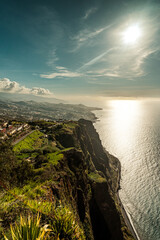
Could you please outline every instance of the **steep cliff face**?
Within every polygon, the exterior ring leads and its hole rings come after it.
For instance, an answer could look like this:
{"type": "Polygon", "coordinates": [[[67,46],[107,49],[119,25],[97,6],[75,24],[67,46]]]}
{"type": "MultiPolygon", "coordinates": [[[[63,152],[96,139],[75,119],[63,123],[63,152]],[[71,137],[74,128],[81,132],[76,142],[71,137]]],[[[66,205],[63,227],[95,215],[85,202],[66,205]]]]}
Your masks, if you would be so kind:
{"type": "Polygon", "coordinates": [[[31,141],[27,144],[30,149],[23,148],[23,141],[19,147],[14,147],[14,154],[17,158],[17,162],[15,166],[14,172],[18,180],[16,187],[11,185],[12,189],[8,191],[3,191],[0,197],[0,202],[2,202],[4,207],[0,212],[1,223],[0,227],[7,228],[10,222],[14,223],[17,219],[20,213],[28,213],[40,211],[42,218],[45,223],[49,221],[53,218],[54,212],[49,209],[55,208],[60,205],[69,208],[74,215],[75,220],[83,231],[87,240],[110,240],[133,239],[124,223],[120,210],[117,197],[117,192],[119,188],[120,174],[120,164],[117,159],[104,150],[98,135],[91,121],[81,119],[77,122],[72,121],[59,123],[49,122],[36,122],[31,124],[42,131],[40,133],[37,129],[34,133],[34,142],[30,134],[31,141]],[[50,206],[47,210],[46,206],[50,206]]]}
{"type": "Polygon", "coordinates": [[[71,184],[74,189],[75,194],[71,194],[75,202],[76,207],[81,222],[85,225],[86,230],[87,239],[93,239],[97,240],[106,239],[113,239],[117,240],[121,239],[125,239],[122,229],[124,225],[121,215],[116,206],[118,203],[116,196],[119,187],[120,173],[120,164],[118,160],[105,151],[100,141],[99,136],[91,122],[86,120],[81,119],[73,130],[73,131],[66,134],[62,133],[57,135],[57,139],[63,147],[74,147],[74,151],[73,149],[65,153],[65,157],[68,163],[68,167],[74,174],[76,181],[71,184]],[[78,148],[81,152],[76,152],[78,148]],[[90,233],[87,233],[88,229],[90,233]]]}

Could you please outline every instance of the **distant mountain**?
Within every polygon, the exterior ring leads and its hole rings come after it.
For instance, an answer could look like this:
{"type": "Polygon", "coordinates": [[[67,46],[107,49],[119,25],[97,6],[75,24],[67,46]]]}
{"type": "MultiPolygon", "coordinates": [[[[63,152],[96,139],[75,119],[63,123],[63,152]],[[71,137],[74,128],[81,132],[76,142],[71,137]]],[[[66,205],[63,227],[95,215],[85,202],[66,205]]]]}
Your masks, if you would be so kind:
{"type": "Polygon", "coordinates": [[[0,92],[0,100],[7,101],[7,100],[16,101],[31,101],[42,102],[57,103],[65,103],[65,101],[61,99],[51,98],[44,97],[32,95],[26,94],[22,94],[8,93],[0,92]]]}
{"type": "Polygon", "coordinates": [[[91,112],[94,110],[100,110],[100,108],[88,107],[84,105],[80,104],[79,105],[73,104],[56,103],[44,102],[32,101],[34,100],[25,101],[21,99],[18,99],[21,101],[7,99],[6,96],[2,97],[0,97],[0,117],[3,118],[12,119],[16,119],[28,121],[37,120],[44,120],[49,121],[56,120],[54,121],[61,120],[78,120],[82,118],[88,120],[95,121],[96,119],[95,115],[91,112]]]}

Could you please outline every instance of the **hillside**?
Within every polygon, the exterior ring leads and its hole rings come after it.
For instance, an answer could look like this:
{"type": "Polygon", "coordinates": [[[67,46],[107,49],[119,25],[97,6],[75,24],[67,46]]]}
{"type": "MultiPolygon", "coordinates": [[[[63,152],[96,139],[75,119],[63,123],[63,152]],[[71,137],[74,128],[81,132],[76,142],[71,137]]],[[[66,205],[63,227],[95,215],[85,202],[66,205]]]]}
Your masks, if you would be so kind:
{"type": "MultiPolygon", "coordinates": [[[[110,239],[116,240],[123,239],[133,239],[129,233],[122,217],[117,197],[117,192],[119,188],[120,174],[120,164],[118,160],[103,149],[98,135],[90,121],[84,120],[79,120],[78,122],[66,121],[61,123],[40,121],[29,123],[34,131],[24,139],[12,147],[9,143],[1,143],[0,159],[0,163],[2,167],[0,171],[0,181],[1,185],[0,194],[0,203],[1,207],[0,212],[0,221],[1,239],[3,231],[10,239],[9,224],[11,223],[18,222],[20,214],[27,216],[29,214],[36,215],[39,211],[43,224],[50,224],[55,221],[55,215],[58,218],[68,214],[69,218],[73,220],[72,229],[76,223],[74,237],[64,239],[89,239],[93,240],[110,239]]],[[[55,228],[54,228],[51,239],[56,239],[54,234],[55,228]]],[[[60,233],[59,239],[63,238],[60,233]]]]}
{"type": "Polygon", "coordinates": [[[0,99],[0,118],[4,118],[13,120],[14,119],[21,120],[19,121],[25,120],[23,121],[29,120],[27,121],[40,120],[47,120],[45,121],[51,120],[49,121],[58,120],[71,120],[71,119],[76,121],[80,119],[80,118],[84,118],[88,120],[95,121],[96,119],[95,115],[91,112],[95,110],[100,110],[100,108],[90,107],[81,104],[75,105],[77,104],[52,103],[47,102],[27,101],[23,101],[1,100],[1,97],[0,99]]]}

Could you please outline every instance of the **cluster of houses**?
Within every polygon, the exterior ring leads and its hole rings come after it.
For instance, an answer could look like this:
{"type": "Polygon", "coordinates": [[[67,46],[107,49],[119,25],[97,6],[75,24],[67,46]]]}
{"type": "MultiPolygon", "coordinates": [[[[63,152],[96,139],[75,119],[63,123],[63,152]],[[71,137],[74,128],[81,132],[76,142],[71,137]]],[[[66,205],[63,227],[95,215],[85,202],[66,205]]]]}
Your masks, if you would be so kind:
{"type": "Polygon", "coordinates": [[[15,134],[19,133],[27,129],[28,127],[29,129],[29,125],[27,123],[15,125],[9,124],[9,122],[5,121],[6,122],[1,122],[0,129],[0,139],[5,139],[14,135],[15,134]]]}

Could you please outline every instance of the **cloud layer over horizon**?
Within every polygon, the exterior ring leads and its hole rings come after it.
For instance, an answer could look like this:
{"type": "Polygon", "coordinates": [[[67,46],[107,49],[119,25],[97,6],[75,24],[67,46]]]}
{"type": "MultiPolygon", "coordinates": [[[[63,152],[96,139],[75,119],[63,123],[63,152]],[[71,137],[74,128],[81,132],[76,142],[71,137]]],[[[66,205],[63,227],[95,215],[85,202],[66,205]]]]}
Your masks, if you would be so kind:
{"type": "Polygon", "coordinates": [[[38,87],[26,88],[25,86],[21,86],[18,82],[14,81],[9,80],[11,79],[6,78],[2,78],[1,80],[0,78],[0,92],[14,93],[23,94],[27,94],[42,96],[48,97],[52,97],[54,96],[52,92],[51,92],[47,89],[38,87]]]}

